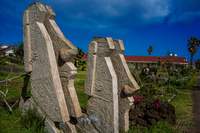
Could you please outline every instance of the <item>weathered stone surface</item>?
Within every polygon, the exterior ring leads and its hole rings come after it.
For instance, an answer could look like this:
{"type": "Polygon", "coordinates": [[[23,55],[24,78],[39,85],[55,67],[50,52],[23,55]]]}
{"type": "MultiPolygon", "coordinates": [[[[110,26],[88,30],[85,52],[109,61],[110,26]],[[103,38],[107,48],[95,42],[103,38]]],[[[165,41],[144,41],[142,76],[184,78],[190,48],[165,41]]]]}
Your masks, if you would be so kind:
{"type": "Polygon", "coordinates": [[[135,125],[143,126],[147,127],[148,127],[149,129],[150,125],[154,125],[157,122],[167,120],[165,119],[169,120],[170,123],[174,125],[176,122],[176,117],[174,107],[170,104],[166,102],[162,103],[159,103],[160,106],[159,109],[157,109],[149,110],[145,104],[145,106],[141,106],[141,105],[146,102],[141,102],[134,107],[134,106],[132,106],[129,112],[129,120],[135,125]],[[141,119],[142,119],[147,122],[147,124],[146,126],[144,125],[145,124],[141,125],[141,119]]]}
{"type": "Polygon", "coordinates": [[[97,115],[91,115],[87,116],[89,115],[85,115],[83,116],[78,118],[77,121],[76,127],[77,131],[78,131],[82,133],[97,133],[101,132],[100,124],[100,120],[95,116],[97,115]]]}
{"type": "Polygon", "coordinates": [[[159,111],[164,114],[168,113],[167,112],[167,105],[165,104],[160,104],[159,111]]]}
{"type": "Polygon", "coordinates": [[[168,103],[167,104],[167,109],[169,114],[175,114],[175,107],[172,105],[168,103]]]}
{"type": "Polygon", "coordinates": [[[54,49],[56,60],[55,64],[56,62],[58,69],[59,73],[65,98],[69,113],[69,115],[75,117],[79,117],[83,115],[79,104],[76,92],[74,86],[74,80],[77,73],[77,69],[76,68],[72,62],[77,53],[77,48],[68,40],[65,37],[57,25],[54,20],[55,18],[55,14],[51,7],[47,6],[45,6],[47,10],[48,14],[48,16],[46,20],[45,18],[44,24],[52,41],[54,49]]]}
{"type": "MultiPolygon", "coordinates": [[[[29,23],[28,30],[24,30],[24,34],[28,34],[24,36],[24,41],[27,42],[27,35],[30,35],[30,43],[24,43],[25,47],[27,47],[26,51],[30,52],[29,50],[31,49],[31,63],[32,67],[31,80],[31,94],[34,100],[42,109],[53,121],[60,122],[67,121],[69,120],[69,116],[63,92],[59,75],[55,57],[54,52],[53,45],[50,37],[44,25],[44,21],[48,16],[48,14],[45,7],[44,7],[42,3],[36,2],[28,6],[26,11],[25,12],[24,21],[26,17],[29,19],[29,23]]],[[[25,62],[25,66],[29,66],[30,62],[25,62]]]]}
{"type": "Polygon", "coordinates": [[[161,116],[163,119],[167,119],[169,117],[168,114],[161,114],[161,116]]]}
{"type": "Polygon", "coordinates": [[[25,10],[23,14],[23,34],[24,50],[24,67],[26,72],[31,72],[32,70],[32,63],[31,58],[32,60],[31,55],[32,54],[31,50],[30,29],[29,14],[29,10],[25,10]]]}
{"type": "Polygon", "coordinates": [[[132,120],[136,120],[138,116],[136,115],[138,114],[132,113],[130,111],[129,115],[129,119],[132,120]]]}
{"type": "Polygon", "coordinates": [[[89,43],[88,60],[87,65],[86,74],[85,93],[89,95],[90,95],[87,106],[87,114],[96,116],[97,120],[98,118],[100,122],[100,124],[98,127],[99,132],[109,133],[111,132],[115,132],[115,133],[119,132],[119,127],[118,122],[119,124],[118,111],[118,97],[117,92],[118,92],[117,88],[118,88],[117,80],[117,76],[114,69],[110,56],[114,49],[114,44],[112,38],[98,37],[94,37],[93,42],[89,43]]]}
{"type": "Polygon", "coordinates": [[[148,125],[146,121],[140,118],[136,118],[138,119],[136,120],[139,125],[146,126],[148,125]]]}
{"type": "Polygon", "coordinates": [[[119,128],[125,130],[126,132],[129,128],[129,111],[132,105],[134,100],[133,99],[132,94],[140,88],[130,72],[129,68],[123,55],[124,51],[125,51],[124,46],[122,40],[113,40],[115,48],[111,55],[111,59],[117,76],[118,92],[119,110],[119,124],[120,122],[119,128]]]}
{"type": "Polygon", "coordinates": [[[148,111],[145,113],[147,117],[155,119],[158,121],[160,121],[161,118],[156,111],[150,112],[148,111]]]}
{"type": "Polygon", "coordinates": [[[148,122],[149,121],[151,125],[155,125],[156,124],[156,120],[151,118],[148,118],[148,122]]]}

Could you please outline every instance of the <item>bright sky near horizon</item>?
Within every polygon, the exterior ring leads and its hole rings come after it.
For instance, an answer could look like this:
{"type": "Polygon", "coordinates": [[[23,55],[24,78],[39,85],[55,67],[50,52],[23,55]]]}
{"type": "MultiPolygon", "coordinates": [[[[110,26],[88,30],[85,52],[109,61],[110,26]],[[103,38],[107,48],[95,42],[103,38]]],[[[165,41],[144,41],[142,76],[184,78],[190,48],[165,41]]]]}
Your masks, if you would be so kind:
{"type": "MultiPolygon", "coordinates": [[[[168,50],[178,55],[178,57],[186,57],[189,62],[190,60],[190,55],[187,49],[187,38],[193,36],[200,39],[200,0],[39,0],[45,5],[51,6],[56,14],[55,21],[67,39],[73,43],[77,47],[81,48],[87,53],[88,49],[88,45],[93,39],[93,37],[111,37],[114,39],[120,39],[124,41],[125,51],[124,55],[133,55],[148,56],[148,49],[151,44],[154,48],[151,56],[166,56],[168,50]]],[[[19,41],[23,41],[22,22],[22,14],[28,6],[34,2],[34,0],[0,0],[0,43],[4,44],[13,45],[19,41]]],[[[200,58],[200,49],[195,56],[193,62],[200,58]]]]}

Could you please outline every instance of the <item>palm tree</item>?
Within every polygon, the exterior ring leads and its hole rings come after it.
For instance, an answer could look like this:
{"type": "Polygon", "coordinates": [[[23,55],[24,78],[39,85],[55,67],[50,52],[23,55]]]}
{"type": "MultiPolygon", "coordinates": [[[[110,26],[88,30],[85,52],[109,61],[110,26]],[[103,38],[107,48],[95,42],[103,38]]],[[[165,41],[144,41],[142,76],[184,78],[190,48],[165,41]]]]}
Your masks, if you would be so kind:
{"type": "Polygon", "coordinates": [[[187,47],[189,47],[188,50],[191,55],[191,64],[190,65],[192,66],[190,66],[192,70],[193,57],[196,53],[198,50],[198,48],[200,44],[200,40],[197,39],[199,38],[193,37],[192,36],[190,40],[188,37],[188,41],[187,39],[188,43],[187,47]]]}
{"type": "Polygon", "coordinates": [[[150,48],[148,49],[149,53],[149,57],[153,51],[154,47],[153,49],[153,46],[150,45],[150,48]]]}

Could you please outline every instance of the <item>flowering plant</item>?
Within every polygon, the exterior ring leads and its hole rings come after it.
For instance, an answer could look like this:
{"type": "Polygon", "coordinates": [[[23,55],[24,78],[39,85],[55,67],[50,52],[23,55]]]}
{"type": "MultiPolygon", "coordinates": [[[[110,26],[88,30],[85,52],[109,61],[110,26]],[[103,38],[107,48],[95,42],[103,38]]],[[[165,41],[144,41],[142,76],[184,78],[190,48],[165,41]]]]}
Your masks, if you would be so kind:
{"type": "Polygon", "coordinates": [[[143,96],[138,96],[137,95],[133,96],[134,98],[134,103],[136,106],[142,103],[146,105],[142,107],[144,107],[149,110],[151,111],[156,110],[158,110],[160,106],[160,105],[159,101],[160,103],[159,98],[152,99],[141,97],[143,96]]]}

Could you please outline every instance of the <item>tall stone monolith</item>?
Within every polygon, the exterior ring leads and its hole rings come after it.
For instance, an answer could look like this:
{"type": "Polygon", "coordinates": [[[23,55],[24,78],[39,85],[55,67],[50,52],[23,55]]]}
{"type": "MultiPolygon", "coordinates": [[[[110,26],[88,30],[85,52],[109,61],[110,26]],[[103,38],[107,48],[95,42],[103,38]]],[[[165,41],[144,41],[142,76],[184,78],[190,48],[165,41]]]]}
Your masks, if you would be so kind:
{"type": "Polygon", "coordinates": [[[73,60],[77,54],[77,48],[68,40],[65,37],[57,25],[54,20],[55,18],[55,14],[53,10],[50,6],[45,6],[47,10],[48,14],[48,19],[45,19],[44,24],[51,38],[53,45],[57,64],[61,82],[65,98],[69,113],[69,115],[75,117],[79,117],[83,115],[81,111],[80,105],[76,93],[74,86],[74,81],[75,77],[77,74],[77,68],[74,66],[73,61],[73,60]]]}
{"type": "Polygon", "coordinates": [[[117,76],[116,74],[110,57],[115,48],[112,38],[100,37],[94,37],[93,41],[89,44],[88,58],[86,72],[85,93],[90,96],[89,97],[87,107],[87,114],[93,116],[95,116],[100,122],[99,126],[97,127],[98,131],[98,132],[111,133],[111,132],[115,133],[119,132],[119,128],[118,101],[118,96],[117,92],[118,92],[117,76]]]}
{"type": "Polygon", "coordinates": [[[132,75],[129,69],[123,54],[125,50],[122,40],[119,40],[113,39],[114,44],[115,48],[111,55],[111,58],[113,66],[117,76],[118,92],[119,111],[119,128],[124,130],[125,131],[129,130],[129,111],[134,101],[133,97],[133,93],[139,89],[141,89],[140,88],[135,80],[132,75]]]}
{"type": "MultiPolygon", "coordinates": [[[[61,77],[69,77],[69,81],[69,82],[73,82],[75,68],[71,64],[71,59],[65,56],[71,52],[74,58],[76,52],[76,48],[72,45],[68,45],[68,43],[61,33],[53,20],[56,15],[52,15],[52,11],[49,7],[45,7],[42,3],[36,2],[27,7],[27,8],[23,15],[24,53],[25,69],[27,72],[31,72],[31,98],[24,103],[24,107],[32,106],[36,106],[39,111],[46,118],[45,122],[47,131],[50,132],[59,132],[60,129],[58,125],[67,125],[69,132],[76,132],[75,126],[70,123],[70,114],[67,107],[65,95],[65,90],[63,89],[61,77]],[[61,56],[63,65],[59,66],[57,62],[58,62],[58,53],[55,57],[55,53],[59,51],[59,56],[61,56]],[[48,29],[47,26],[52,23],[54,29],[48,29]],[[60,68],[64,66],[67,68],[67,72],[60,68]],[[69,52],[63,53],[63,49],[69,52]],[[58,49],[54,50],[56,46],[59,47],[58,49]],[[57,41],[58,45],[54,46],[57,41]],[[62,45],[59,43],[61,41],[62,45]],[[68,66],[71,65],[71,68],[68,66]]],[[[70,83],[67,83],[63,85],[68,85],[70,90],[70,83]]]]}

